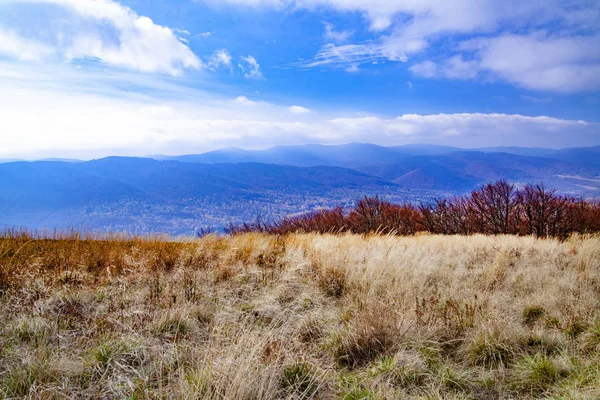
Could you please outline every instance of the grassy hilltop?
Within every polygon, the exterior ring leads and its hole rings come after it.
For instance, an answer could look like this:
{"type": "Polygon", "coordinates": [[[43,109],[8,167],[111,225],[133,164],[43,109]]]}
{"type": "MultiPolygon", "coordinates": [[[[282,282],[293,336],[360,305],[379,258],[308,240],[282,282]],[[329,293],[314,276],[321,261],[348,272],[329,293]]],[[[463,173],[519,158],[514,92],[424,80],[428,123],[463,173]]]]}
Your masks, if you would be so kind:
{"type": "Polygon", "coordinates": [[[279,236],[248,234],[230,237],[208,236],[196,241],[173,242],[157,239],[117,239],[96,240],[73,237],[38,239],[25,234],[5,234],[0,241],[0,383],[3,398],[49,398],[322,399],[465,399],[544,398],[589,399],[600,398],[600,236],[573,236],[566,241],[510,236],[447,236],[421,235],[410,237],[298,234],[279,236]]]}

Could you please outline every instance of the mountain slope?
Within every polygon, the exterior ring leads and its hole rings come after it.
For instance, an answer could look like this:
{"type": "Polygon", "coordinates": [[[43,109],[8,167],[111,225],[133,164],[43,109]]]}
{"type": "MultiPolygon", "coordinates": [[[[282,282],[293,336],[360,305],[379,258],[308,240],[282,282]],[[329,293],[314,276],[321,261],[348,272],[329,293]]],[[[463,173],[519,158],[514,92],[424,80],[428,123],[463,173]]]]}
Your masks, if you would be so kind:
{"type": "Polygon", "coordinates": [[[198,164],[137,158],[112,157],[99,160],[77,163],[53,162],[23,162],[0,164],[0,225],[26,225],[32,228],[47,228],[77,226],[87,229],[178,232],[193,233],[196,226],[215,220],[221,227],[233,220],[253,218],[258,213],[281,216],[321,204],[329,206],[342,201],[359,197],[364,193],[386,193],[398,189],[395,184],[352,170],[334,167],[314,167],[306,168],[252,163],[230,164],[198,164]],[[185,219],[187,226],[181,226],[185,219]]]}
{"type": "Polygon", "coordinates": [[[545,181],[550,186],[569,190],[573,190],[572,185],[558,175],[585,176],[595,176],[599,171],[586,167],[548,158],[528,157],[504,153],[456,152],[448,154],[432,156],[420,156],[408,157],[396,163],[386,163],[363,166],[357,170],[391,181],[402,186],[423,189],[454,190],[468,190],[479,184],[502,179],[518,182],[528,183],[545,181]]]}
{"type": "Polygon", "coordinates": [[[590,168],[600,169],[600,146],[593,147],[570,148],[557,151],[550,156],[552,158],[567,162],[584,166],[590,168]]]}
{"type": "Polygon", "coordinates": [[[532,147],[526,147],[504,146],[497,147],[484,148],[474,149],[470,151],[477,151],[487,153],[504,153],[516,155],[535,157],[545,157],[552,158],[551,156],[557,151],[553,149],[532,147]]]}
{"type": "Polygon", "coordinates": [[[241,163],[246,162],[285,165],[304,167],[319,166],[335,166],[349,168],[356,168],[377,163],[397,163],[409,157],[422,156],[439,156],[465,152],[493,154],[499,153],[527,157],[548,158],[562,161],[588,168],[600,169],[600,146],[583,148],[574,148],[559,150],[544,148],[510,147],[498,147],[475,149],[461,149],[456,147],[418,144],[400,146],[386,147],[363,143],[351,143],[342,145],[316,145],[278,146],[263,150],[245,150],[237,148],[226,148],[202,154],[196,154],[177,156],[154,156],[155,159],[179,161],[189,163],[206,163],[210,164],[225,163],[241,163]]]}
{"type": "MultiPolygon", "coordinates": [[[[245,150],[234,148],[228,148],[202,154],[171,157],[157,157],[164,159],[192,163],[232,163],[251,162],[305,167],[314,166],[323,166],[354,167],[370,163],[374,160],[385,162],[396,161],[416,151],[415,149],[404,151],[402,147],[384,147],[371,144],[356,143],[329,146],[322,145],[278,146],[264,150],[245,150]]],[[[422,151],[434,151],[431,149],[422,151]]]]}

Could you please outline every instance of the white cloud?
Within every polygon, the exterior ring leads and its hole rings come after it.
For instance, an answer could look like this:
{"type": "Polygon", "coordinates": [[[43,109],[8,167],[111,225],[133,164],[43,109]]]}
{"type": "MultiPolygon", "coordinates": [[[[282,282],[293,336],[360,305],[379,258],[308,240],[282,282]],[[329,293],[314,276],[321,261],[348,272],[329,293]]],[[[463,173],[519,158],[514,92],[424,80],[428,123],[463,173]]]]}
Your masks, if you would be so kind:
{"type": "Polygon", "coordinates": [[[190,35],[189,31],[182,29],[175,28],[174,30],[173,28],[173,32],[175,32],[178,39],[179,40],[184,43],[184,44],[189,45],[189,38],[188,38],[190,35]]]}
{"type": "Polygon", "coordinates": [[[377,43],[359,44],[351,44],[336,46],[332,44],[327,44],[315,55],[313,59],[296,63],[296,66],[308,68],[314,67],[327,66],[335,68],[346,68],[351,65],[377,62],[381,60],[386,60],[406,62],[409,55],[422,51],[428,45],[425,41],[419,38],[405,40],[400,38],[394,39],[388,38],[377,43]]]}
{"type": "Polygon", "coordinates": [[[344,70],[347,72],[351,73],[355,73],[360,71],[359,65],[357,64],[351,64],[344,70]]]}
{"type": "Polygon", "coordinates": [[[409,68],[412,72],[420,76],[427,78],[431,78],[435,77],[438,73],[438,69],[437,64],[428,60],[423,62],[416,64],[409,68]]]}
{"type": "MultiPolygon", "coordinates": [[[[552,21],[561,20],[573,27],[596,29],[600,13],[595,0],[580,0],[576,2],[566,0],[526,1],[480,0],[476,1],[468,0],[443,1],[435,0],[219,0],[218,4],[227,3],[237,6],[262,6],[293,10],[301,8],[313,10],[325,7],[342,12],[362,12],[367,19],[372,30],[379,31],[392,27],[395,31],[397,27],[405,32],[406,36],[414,35],[429,36],[441,33],[455,33],[488,32],[498,28],[506,20],[520,24],[539,25],[552,21]]],[[[195,0],[216,4],[217,0],[195,0]]]]}
{"type": "Polygon", "coordinates": [[[526,101],[534,103],[548,103],[552,101],[552,99],[548,97],[538,97],[522,95],[521,98],[526,101]]]}
{"type": "MultiPolygon", "coordinates": [[[[399,0],[225,0],[221,2],[235,5],[254,6],[265,6],[274,7],[279,9],[286,8],[301,8],[314,9],[321,6],[327,6],[340,11],[347,12],[358,11],[364,13],[370,23],[371,30],[383,30],[387,28],[392,24],[392,20],[395,15],[399,13],[411,10],[427,11],[427,5],[436,2],[432,0],[424,0],[420,2],[399,0]]],[[[206,2],[217,2],[214,0],[202,0],[206,2]]]]}
{"type": "Polygon", "coordinates": [[[289,111],[294,114],[306,114],[311,112],[311,110],[307,108],[299,106],[294,105],[294,106],[289,107],[289,111]]]}
{"type": "Polygon", "coordinates": [[[207,31],[209,32],[204,32],[197,35],[198,38],[207,38],[213,35],[215,33],[211,31],[207,31]]]}
{"type": "Polygon", "coordinates": [[[486,38],[471,42],[476,46],[475,53],[479,60],[479,68],[484,71],[488,71],[502,79],[526,88],[533,89],[567,92],[595,89],[600,89],[600,36],[590,37],[575,36],[571,37],[554,37],[537,32],[529,35],[505,35],[493,38],[486,38]]]}
{"type": "Polygon", "coordinates": [[[404,62],[416,54],[436,49],[434,45],[442,43],[451,53],[447,60],[434,59],[437,65],[434,72],[431,64],[420,63],[413,67],[413,72],[426,78],[474,79],[481,77],[506,81],[529,89],[568,92],[600,89],[600,35],[600,8],[597,0],[543,0],[524,1],[484,0],[461,0],[449,1],[427,0],[223,0],[228,3],[236,5],[266,6],[292,10],[300,8],[315,10],[325,7],[342,12],[363,12],[374,32],[385,31],[371,40],[358,43],[338,45],[349,39],[349,34],[335,31],[333,26],[325,24],[326,34],[335,43],[324,46],[312,59],[295,64],[302,67],[327,67],[345,69],[350,66],[377,62],[381,60],[404,62]],[[456,49],[452,43],[466,35],[481,36],[475,53],[456,49]]]}
{"type": "Polygon", "coordinates": [[[469,147],[504,145],[535,146],[545,142],[560,147],[597,144],[599,124],[545,117],[498,114],[440,114],[428,115],[408,114],[393,118],[321,110],[317,113],[301,112],[299,106],[292,107],[254,101],[242,96],[235,99],[221,97],[155,80],[133,81],[136,85],[151,85],[152,90],[143,96],[116,89],[111,85],[132,82],[132,75],[96,75],[79,69],[75,74],[69,66],[66,72],[31,73],[26,68],[6,69],[0,64],[0,149],[0,158],[65,156],[74,157],[97,157],[109,155],[142,155],[160,153],[178,154],[210,150],[231,145],[250,148],[265,147],[280,144],[369,142],[384,145],[393,145],[422,142],[469,147]],[[175,101],[173,94],[180,94],[175,101]]]}
{"type": "Polygon", "coordinates": [[[111,0],[5,0],[0,6],[0,12],[4,12],[2,7],[11,7],[19,13],[14,26],[4,27],[1,39],[0,52],[6,55],[20,59],[44,59],[52,57],[68,61],[83,59],[95,59],[107,64],[147,72],[161,72],[179,76],[184,68],[197,69],[203,65],[186,44],[182,43],[172,29],[155,24],[150,18],[137,15],[134,11],[111,0]],[[35,19],[27,20],[36,16],[29,7],[46,4],[48,14],[43,20],[35,19]],[[31,24],[39,24],[39,21],[46,21],[45,25],[30,29],[31,24]],[[10,48],[15,42],[19,44],[16,51],[10,48]],[[10,35],[5,34],[7,30],[11,31],[10,35]]]}
{"type": "Polygon", "coordinates": [[[587,37],[575,36],[566,38],[549,36],[544,32],[535,32],[527,35],[515,35],[511,34],[488,38],[476,38],[461,43],[459,47],[460,54],[451,57],[438,64],[431,61],[425,61],[414,65],[409,69],[417,75],[427,78],[472,79],[483,75],[492,79],[501,79],[528,89],[562,92],[571,92],[600,89],[600,45],[600,37],[587,37]],[[466,60],[465,55],[472,58],[466,60]]]}
{"type": "Polygon", "coordinates": [[[477,61],[467,60],[463,59],[462,55],[457,55],[446,60],[440,65],[428,60],[415,64],[408,69],[418,76],[426,78],[439,78],[462,79],[473,79],[479,74],[479,67],[477,61]]]}
{"type": "Polygon", "coordinates": [[[250,100],[245,96],[238,96],[234,101],[235,103],[240,104],[247,106],[253,106],[258,104],[257,102],[250,100]]]}
{"type": "Polygon", "coordinates": [[[261,71],[260,66],[256,59],[250,55],[246,57],[239,57],[243,61],[237,65],[243,72],[245,77],[251,79],[263,79],[264,77],[261,71]]]}
{"type": "Polygon", "coordinates": [[[208,66],[211,70],[215,70],[221,67],[223,67],[231,69],[232,63],[232,58],[226,49],[223,49],[216,51],[214,55],[210,58],[208,62],[208,66]]]}
{"type": "Polygon", "coordinates": [[[465,60],[462,55],[457,55],[447,59],[444,65],[442,72],[445,77],[453,79],[471,79],[475,78],[478,74],[478,62],[471,60],[465,60]]]}
{"type": "Polygon", "coordinates": [[[337,31],[334,25],[328,22],[324,22],[325,31],[324,35],[326,40],[331,41],[335,43],[343,43],[347,41],[354,33],[354,31],[346,30],[337,31]]]}
{"type": "Polygon", "coordinates": [[[391,143],[406,140],[413,142],[421,142],[470,147],[482,147],[512,144],[523,146],[535,146],[541,143],[551,143],[555,146],[562,147],[585,143],[592,146],[596,141],[594,132],[600,125],[581,121],[563,120],[544,116],[536,117],[502,114],[463,113],[459,114],[440,114],[428,115],[408,114],[392,119],[384,119],[377,117],[349,118],[340,118],[329,121],[350,136],[361,134],[363,138],[376,137],[378,143],[391,143]],[[569,132],[577,132],[571,143],[569,132]]]}
{"type": "Polygon", "coordinates": [[[0,54],[2,54],[13,57],[23,61],[36,61],[51,55],[55,52],[53,49],[35,40],[30,40],[22,38],[13,32],[3,30],[0,26],[0,54]]]}

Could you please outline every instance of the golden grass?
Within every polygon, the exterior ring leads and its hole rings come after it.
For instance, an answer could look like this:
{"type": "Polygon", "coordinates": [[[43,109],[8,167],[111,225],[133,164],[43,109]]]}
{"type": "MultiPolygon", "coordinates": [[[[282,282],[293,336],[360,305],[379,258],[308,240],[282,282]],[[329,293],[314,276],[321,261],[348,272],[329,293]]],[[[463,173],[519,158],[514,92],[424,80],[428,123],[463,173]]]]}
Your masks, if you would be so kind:
{"type": "Polygon", "coordinates": [[[208,236],[196,241],[171,242],[158,238],[112,238],[102,240],[62,237],[53,240],[13,234],[0,238],[0,392],[4,398],[55,398],[314,399],[553,398],[594,399],[600,396],[600,236],[574,236],[566,241],[507,236],[433,236],[399,237],[346,235],[291,235],[283,237],[251,234],[229,237],[208,236]]]}

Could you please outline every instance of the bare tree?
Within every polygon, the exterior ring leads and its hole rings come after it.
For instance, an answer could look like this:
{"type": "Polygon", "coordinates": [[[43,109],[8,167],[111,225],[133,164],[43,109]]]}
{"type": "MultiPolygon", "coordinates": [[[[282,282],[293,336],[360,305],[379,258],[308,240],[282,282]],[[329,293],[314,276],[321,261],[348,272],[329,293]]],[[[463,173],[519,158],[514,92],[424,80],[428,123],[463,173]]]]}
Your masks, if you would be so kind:
{"type": "Polygon", "coordinates": [[[556,195],[556,190],[547,190],[542,183],[534,186],[528,185],[518,191],[518,197],[521,210],[522,224],[527,234],[532,234],[537,237],[558,236],[564,234],[563,229],[566,218],[567,198],[556,195]]]}
{"type": "Polygon", "coordinates": [[[507,181],[503,180],[492,184],[488,184],[477,190],[473,191],[469,199],[469,206],[471,207],[472,223],[475,224],[477,231],[490,234],[503,234],[516,233],[517,229],[518,215],[518,199],[514,185],[510,184],[507,181]]]}

